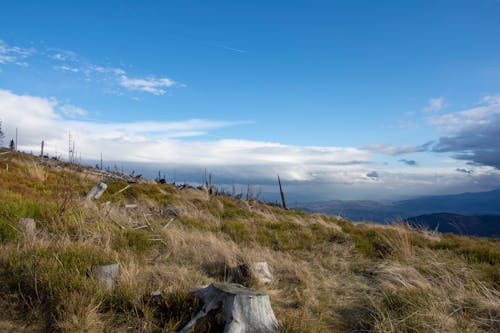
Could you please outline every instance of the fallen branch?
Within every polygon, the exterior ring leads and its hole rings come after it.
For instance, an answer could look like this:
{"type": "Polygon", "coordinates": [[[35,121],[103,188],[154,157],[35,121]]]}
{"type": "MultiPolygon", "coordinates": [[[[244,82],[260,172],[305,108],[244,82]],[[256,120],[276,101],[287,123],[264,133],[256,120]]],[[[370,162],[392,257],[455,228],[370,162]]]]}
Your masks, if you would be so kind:
{"type": "Polygon", "coordinates": [[[116,195],[120,193],[121,193],[131,187],[131,185],[129,184],[123,188],[112,195],[116,195]]]}
{"type": "Polygon", "coordinates": [[[134,227],[132,228],[138,230],[141,229],[148,228],[148,226],[144,225],[139,226],[134,227]]]}
{"type": "Polygon", "coordinates": [[[162,239],[160,238],[151,238],[148,240],[153,241],[158,241],[165,245],[166,246],[168,246],[168,243],[162,239]]]}
{"type": "Polygon", "coordinates": [[[111,217],[110,215],[109,218],[109,219],[118,226],[122,229],[124,229],[122,230],[126,229],[125,227],[118,222],[116,221],[112,218],[111,217]]]}
{"type": "Polygon", "coordinates": [[[171,224],[171,223],[175,221],[174,217],[173,219],[172,217],[167,224],[161,229],[164,230],[171,224]]]}
{"type": "Polygon", "coordinates": [[[147,224],[151,231],[153,231],[153,229],[147,218],[145,213],[143,212],[142,212],[144,219],[146,223],[147,224]]]}

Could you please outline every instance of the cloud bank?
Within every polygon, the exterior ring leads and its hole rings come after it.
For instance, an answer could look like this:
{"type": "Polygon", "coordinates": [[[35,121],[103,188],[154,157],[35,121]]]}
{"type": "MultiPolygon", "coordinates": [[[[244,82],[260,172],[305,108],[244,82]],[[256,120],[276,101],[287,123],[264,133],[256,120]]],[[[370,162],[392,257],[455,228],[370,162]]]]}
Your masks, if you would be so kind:
{"type": "Polygon", "coordinates": [[[490,166],[500,170],[500,96],[487,96],[481,100],[481,105],[474,108],[430,118],[430,122],[435,125],[440,126],[448,133],[440,138],[437,143],[433,146],[432,151],[440,153],[452,153],[454,158],[467,161],[471,164],[490,166]]]}
{"type": "Polygon", "coordinates": [[[15,125],[20,131],[20,141],[19,145],[20,149],[37,151],[41,140],[45,141],[46,151],[63,155],[66,150],[69,131],[79,152],[87,159],[97,159],[101,151],[107,160],[175,165],[201,169],[202,168],[232,169],[235,175],[247,174],[247,178],[273,179],[278,172],[285,179],[296,181],[310,181],[322,179],[343,182],[366,181],[364,164],[369,163],[369,153],[361,149],[341,147],[308,147],[284,145],[279,143],[236,139],[226,139],[211,141],[195,139],[215,130],[229,126],[235,126],[242,123],[193,119],[176,122],[149,121],[125,123],[102,123],[65,117],[69,114],[73,116],[82,116],[86,114],[85,110],[72,106],[59,106],[59,102],[54,99],[18,95],[6,90],[0,90],[0,111],[8,135],[12,135],[15,125]]]}
{"type": "MultiPolygon", "coordinates": [[[[19,128],[19,146],[21,150],[39,152],[41,139],[45,141],[45,151],[52,156],[57,155],[67,159],[69,131],[75,143],[77,155],[88,161],[97,161],[102,152],[105,163],[124,163],[138,171],[145,170],[154,177],[160,169],[177,175],[177,180],[200,182],[204,168],[214,173],[218,184],[262,185],[264,191],[276,192],[276,174],[280,175],[290,196],[307,201],[337,197],[343,199],[376,198],[393,198],[403,195],[433,194],[491,189],[492,184],[500,184],[500,172],[484,165],[496,165],[494,161],[484,161],[482,156],[469,154],[465,162],[435,167],[401,168],[377,162],[373,153],[388,153],[395,156],[408,152],[419,152],[429,150],[429,143],[421,146],[401,148],[383,145],[372,145],[370,149],[351,147],[294,146],[275,142],[244,140],[236,138],[209,140],[206,135],[228,126],[241,126],[242,122],[229,122],[220,120],[189,119],[181,121],[98,122],[86,119],[87,111],[77,106],[64,104],[55,99],[17,94],[0,88],[0,116],[7,140],[14,136],[15,128],[19,128]],[[469,159],[480,165],[466,166],[469,159]],[[457,169],[472,170],[465,174],[457,169]]],[[[462,129],[454,134],[453,139],[447,141],[442,138],[434,148],[449,151],[463,150],[470,142],[469,133],[462,129]]],[[[482,124],[481,131],[491,138],[496,135],[497,122],[490,122],[487,131],[482,124]]],[[[469,127],[472,132],[477,133],[477,127],[469,127]]],[[[478,136],[475,147],[482,142],[478,136]]],[[[491,145],[484,142],[485,147],[491,150],[491,145]]]]}

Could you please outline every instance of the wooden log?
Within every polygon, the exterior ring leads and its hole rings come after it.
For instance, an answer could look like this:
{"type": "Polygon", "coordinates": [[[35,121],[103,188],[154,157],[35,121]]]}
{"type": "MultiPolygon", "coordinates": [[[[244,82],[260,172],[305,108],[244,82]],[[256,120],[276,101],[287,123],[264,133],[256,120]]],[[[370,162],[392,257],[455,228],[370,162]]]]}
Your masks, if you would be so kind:
{"type": "Polygon", "coordinates": [[[133,209],[138,207],[138,205],[136,204],[125,204],[123,207],[126,209],[133,209]]]}
{"type": "Polygon", "coordinates": [[[261,292],[251,290],[239,284],[232,284],[214,283],[205,288],[194,291],[192,294],[202,300],[204,304],[202,310],[178,333],[186,333],[205,332],[206,318],[209,317],[217,322],[212,324],[224,325],[224,333],[247,333],[251,332],[262,333],[271,333],[277,331],[279,326],[272,309],[268,295],[261,292]]]}

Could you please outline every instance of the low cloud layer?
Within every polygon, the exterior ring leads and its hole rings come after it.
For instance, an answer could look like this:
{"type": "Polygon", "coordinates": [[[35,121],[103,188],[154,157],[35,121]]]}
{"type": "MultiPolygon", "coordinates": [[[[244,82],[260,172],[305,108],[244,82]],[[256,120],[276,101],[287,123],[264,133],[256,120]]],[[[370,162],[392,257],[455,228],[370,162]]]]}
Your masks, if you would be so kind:
{"type": "Polygon", "coordinates": [[[225,139],[212,141],[200,139],[207,133],[224,127],[240,125],[242,123],[194,119],[177,122],[165,122],[151,121],[124,123],[104,123],[90,122],[84,119],[66,118],[67,113],[73,116],[85,115],[85,110],[71,106],[59,106],[58,100],[29,96],[22,96],[0,89],[0,111],[7,135],[13,135],[16,126],[20,130],[20,149],[38,151],[41,140],[45,141],[46,151],[66,157],[68,135],[70,131],[78,153],[85,159],[96,159],[102,153],[106,160],[182,166],[199,169],[208,168],[230,171],[240,178],[273,179],[279,173],[285,179],[292,181],[308,181],[323,180],[349,183],[366,181],[364,165],[370,163],[370,154],[362,149],[343,147],[308,147],[284,145],[280,143],[234,139],[225,139]]]}
{"type": "MultiPolygon", "coordinates": [[[[41,139],[45,141],[45,150],[52,156],[57,155],[67,159],[69,131],[75,144],[77,156],[88,161],[97,161],[102,152],[106,165],[124,165],[153,178],[160,169],[178,181],[201,182],[204,169],[214,173],[217,184],[260,185],[266,193],[276,191],[276,175],[279,174],[285,185],[289,196],[298,200],[309,201],[336,197],[346,199],[371,198],[393,198],[403,195],[458,192],[468,190],[484,190],[491,189],[492,184],[500,184],[500,172],[484,166],[471,166],[466,169],[475,170],[469,174],[457,172],[456,168],[466,168],[466,161],[462,165],[410,168],[400,168],[377,162],[373,153],[385,152],[395,155],[411,152],[428,150],[429,144],[415,147],[370,146],[374,149],[350,147],[294,146],[275,142],[256,141],[233,138],[209,140],[207,135],[229,126],[248,126],[248,123],[195,119],[180,121],[149,121],[122,123],[90,121],[86,119],[87,111],[77,106],[61,104],[57,99],[15,94],[6,90],[0,90],[0,117],[7,141],[14,137],[16,126],[19,130],[19,146],[21,150],[39,152],[41,139]]],[[[436,149],[455,151],[464,145],[468,133],[456,132],[453,140],[440,140],[436,149]]],[[[496,122],[492,122],[486,130],[483,126],[480,130],[490,138],[495,136],[496,122]]],[[[481,160],[478,154],[471,161],[492,166],[494,162],[481,160]]],[[[477,127],[468,128],[476,133],[477,127]]],[[[481,142],[478,136],[476,144],[481,142]]]]}
{"type": "Polygon", "coordinates": [[[418,146],[397,146],[385,144],[372,144],[364,146],[363,149],[371,152],[376,153],[395,156],[400,155],[412,153],[423,152],[427,151],[433,142],[432,141],[418,146]]]}

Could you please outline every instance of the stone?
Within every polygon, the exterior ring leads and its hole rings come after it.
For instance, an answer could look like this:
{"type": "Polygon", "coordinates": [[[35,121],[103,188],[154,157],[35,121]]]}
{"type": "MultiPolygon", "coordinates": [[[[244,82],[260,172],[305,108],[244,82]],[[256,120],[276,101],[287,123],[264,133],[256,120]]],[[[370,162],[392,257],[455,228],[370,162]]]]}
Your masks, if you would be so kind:
{"type": "Polygon", "coordinates": [[[269,296],[264,293],[252,290],[238,284],[228,283],[214,283],[205,288],[200,289],[192,292],[193,295],[200,298],[204,303],[203,307],[179,333],[189,333],[202,332],[206,330],[206,326],[219,325],[224,326],[223,333],[270,333],[278,331],[279,325],[271,307],[269,296]],[[207,318],[212,322],[207,323],[207,318]]]}

